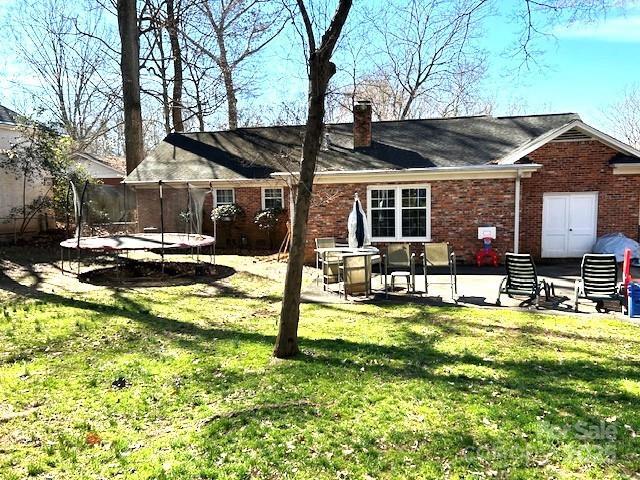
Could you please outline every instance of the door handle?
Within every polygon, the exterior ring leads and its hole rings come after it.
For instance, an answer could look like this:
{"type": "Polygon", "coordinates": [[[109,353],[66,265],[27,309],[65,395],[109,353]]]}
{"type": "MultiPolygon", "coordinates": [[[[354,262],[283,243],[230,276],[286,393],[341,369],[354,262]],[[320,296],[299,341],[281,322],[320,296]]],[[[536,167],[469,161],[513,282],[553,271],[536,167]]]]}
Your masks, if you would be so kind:
{"type": "Polygon", "coordinates": [[[568,230],[571,232],[574,230],[571,228],[568,230]]]}

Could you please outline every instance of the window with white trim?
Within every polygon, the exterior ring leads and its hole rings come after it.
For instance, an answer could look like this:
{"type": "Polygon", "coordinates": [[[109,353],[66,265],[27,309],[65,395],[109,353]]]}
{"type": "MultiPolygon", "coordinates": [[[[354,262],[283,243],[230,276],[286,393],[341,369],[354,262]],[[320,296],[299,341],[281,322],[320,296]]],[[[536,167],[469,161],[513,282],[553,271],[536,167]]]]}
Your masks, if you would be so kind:
{"type": "Polygon", "coordinates": [[[216,206],[227,205],[234,203],[234,189],[216,189],[215,194],[216,206]]]}
{"type": "Polygon", "coordinates": [[[368,196],[369,218],[372,240],[383,241],[406,240],[425,241],[430,240],[430,187],[426,185],[401,185],[397,186],[376,186],[368,188],[368,196]]]}
{"type": "Polygon", "coordinates": [[[283,194],[283,188],[279,187],[274,188],[262,188],[262,208],[266,209],[278,208],[283,209],[284,207],[283,194]]]}

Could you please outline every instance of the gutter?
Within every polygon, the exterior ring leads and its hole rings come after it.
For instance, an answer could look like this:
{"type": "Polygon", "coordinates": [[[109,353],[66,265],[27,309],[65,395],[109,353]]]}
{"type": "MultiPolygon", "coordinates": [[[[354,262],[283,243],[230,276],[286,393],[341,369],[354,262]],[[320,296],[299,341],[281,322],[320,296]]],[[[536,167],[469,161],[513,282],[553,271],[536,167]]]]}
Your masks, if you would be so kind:
{"type": "Polygon", "coordinates": [[[513,249],[514,253],[518,254],[519,252],[520,220],[521,189],[521,177],[520,172],[517,172],[515,180],[514,203],[514,232],[513,249]]]}
{"type": "MultiPolygon", "coordinates": [[[[360,183],[365,183],[384,176],[389,181],[399,181],[404,179],[413,180],[417,178],[431,179],[498,178],[514,178],[518,175],[522,178],[528,177],[534,172],[542,168],[540,164],[532,163],[528,164],[484,165],[444,167],[432,167],[401,169],[340,170],[316,172],[314,182],[321,183],[341,183],[348,180],[360,183]]],[[[251,179],[246,178],[228,179],[204,179],[162,180],[162,184],[171,185],[191,184],[195,185],[224,184],[272,184],[277,180],[285,180],[297,176],[290,172],[273,172],[271,178],[251,179]]],[[[121,183],[132,185],[158,185],[158,180],[125,180],[121,183]]]]}
{"type": "Polygon", "coordinates": [[[211,184],[230,184],[243,183],[252,184],[250,183],[259,184],[274,184],[275,179],[271,178],[253,179],[242,178],[240,179],[201,179],[169,180],[123,180],[121,183],[129,185],[150,186],[158,185],[159,181],[166,185],[184,185],[188,184],[209,186],[211,184]]]}
{"type": "MultiPolygon", "coordinates": [[[[487,165],[481,165],[454,167],[433,167],[402,169],[380,169],[337,171],[322,171],[315,174],[314,183],[341,183],[346,182],[365,183],[376,180],[380,181],[381,177],[385,180],[390,182],[406,180],[426,179],[443,180],[449,179],[498,178],[515,178],[519,176],[523,178],[529,177],[532,173],[542,168],[541,164],[525,164],[487,165]]],[[[277,172],[270,175],[275,178],[290,177],[295,176],[288,172],[277,172]]]]}

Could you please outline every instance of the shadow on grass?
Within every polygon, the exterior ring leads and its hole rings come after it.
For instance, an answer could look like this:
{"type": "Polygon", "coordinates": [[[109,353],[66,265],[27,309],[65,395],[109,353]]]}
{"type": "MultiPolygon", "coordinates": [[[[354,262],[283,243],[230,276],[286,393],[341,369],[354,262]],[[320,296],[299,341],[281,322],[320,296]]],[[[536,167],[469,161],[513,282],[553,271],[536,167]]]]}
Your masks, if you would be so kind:
{"type": "MultiPolygon", "coordinates": [[[[464,394],[468,393],[470,383],[482,389],[502,388],[516,399],[531,399],[543,405],[552,404],[569,412],[576,417],[591,421],[594,417],[593,402],[615,408],[625,407],[637,411],[640,407],[639,398],[616,389],[606,390],[608,384],[624,380],[640,381],[640,373],[637,361],[616,359],[616,363],[571,359],[560,362],[542,358],[492,361],[470,352],[450,353],[438,350],[434,344],[443,338],[470,335],[464,328],[489,330],[496,329],[525,336],[513,341],[528,342],[534,337],[550,335],[550,330],[532,325],[513,327],[492,323],[480,323],[457,318],[444,321],[435,313],[419,311],[408,318],[396,318],[397,322],[418,323],[432,326],[438,329],[436,334],[427,336],[405,329],[402,344],[388,345],[339,339],[300,338],[303,353],[292,361],[276,364],[295,382],[305,382],[310,374],[348,379],[361,374],[363,366],[367,374],[389,379],[418,380],[444,386],[464,394]],[[457,373],[447,373],[446,367],[466,366],[486,367],[500,373],[499,378],[484,379],[457,373]]],[[[26,287],[0,272],[0,283],[11,286],[11,290],[24,297],[59,305],[128,318],[181,347],[202,355],[209,351],[214,341],[223,340],[244,343],[260,344],[268,347],[274,344],[275,336],[229,328],[209,327],[150,313],[148,306],[124,294],[124,290],[116,289],[112,291],[119,305],[110,305],[39,291],[34,287],[26,287]]],[[[228,284],[217,284],[218,296],[237,299],[256,299],[251,295],[228,284]]],[[[551,334],[573,340],[598,342],[606,339],[553,330],[551,334]]],[[[39,351],[20,352],[4,361],[27,360],[39,351]]],[[[239,375],[231,378],[226,388],[247,379],[239,375]]],[[[217,381],[212,374],[197,381],[214,385],[217,381]]],[[[344,313],[347,309],[340,306],[322,306],[326,309],[344,313]]],[[[266,295],[258,298],[272,302],[281,300],[278,296],[266,295]]],[[[395,308],[391,302],[380,307],[395,308]]],[[[445,316],[450,312],[445,308],[441,313],[445,316]]],[[[116,349],[118,344],[106,347],[116,349]]]]}
{"type": "MultiPolygon", "coordinates": [[[[433,373],[434,369],[443,365],[468,364],[488,367],[509,373],[522,387],[537,386],[540,390],[555,393],[566,392],[566,387],[539,383],[539,373],[544,372],[546,377],[561,379],[569,377],[574,381],[615,380],[629,379],[640,380],[640,373],[637,369],[637,362],[620,362],[616,369],[586,361],[572,360],[560,363],[542,359],[517,361],[489,362],[476,355],[444,353],[435,349],[432,343],[443,336],[463,335],[460,324],[475,328],[519,330],[514,327],[505,327],[495,324],[482,325],[453,318],[450,323],[441,322],[436,315],[420,313],[415,315],[416,321],[429,324],[439,328],[442,336],[424,337],[412,331],[413,338],[408,338],[410,345],[386,345],[355,342],[342,339],[300,339],[303,349],[312,349],[313,353],[301,354],[296,360],[312,363],[317,362],[339,368],[361,368],[360,364],[349,361],[355,355],[363,355],[371,359],[392,360],[400,364],[372,365],[372,370],[381,375],[402,376],[410,378],[421,377],[431,380],[442,377],[433,373]]],[[[189,322],[151,314],[147,306],[122,294],[121,290],[114,290],[113,294],[121,305],[107,305],[82,299],[70,298],[53,293],[42,292],[15,282],[4,273],[0,273],[0,282],[14,284],[12,290],[26,298],[31,298],[54,304],[128,318],[146,326],[149,330],[158,333],[178,333],[182,335],[174,340],[183,347],[198,351],[205,343],[214,339],[232,339],[242,342],[273,344],[276,335],[265,335],[261,333],[223,328],[208,328],[189,322]]],[[[220,289],[219,296],[240,299],[255,298],[228,285],[215,285],[220,289]]],[[[518,329],[530,335],[549,335],[549,330],[533,326],[525,326],[518,329]]],[[[273,302],[281,300],[276,296],[259,297],[273,302]]],[[[585,337],[568,334],[568,338],[586,339],[585,337]]],[[[400,321],[410,323],[411,319],[401,317],[400,321]]],[[[506,382],[504,386],[511,389],[513,382],[506,382]]],[[[636,397],[624,398],[637,403],[636,397]]],[[[554,330],[553,334],[565,334],[554,330]]],[[[596,337],[592,340],[603,340],[596,337]]]]}

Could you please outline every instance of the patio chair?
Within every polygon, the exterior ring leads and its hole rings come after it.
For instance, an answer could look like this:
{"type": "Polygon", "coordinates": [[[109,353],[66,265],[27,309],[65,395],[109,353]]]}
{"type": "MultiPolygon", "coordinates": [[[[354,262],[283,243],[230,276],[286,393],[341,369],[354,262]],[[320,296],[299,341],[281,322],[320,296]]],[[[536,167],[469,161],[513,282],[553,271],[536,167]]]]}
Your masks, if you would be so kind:
{"type": "Polygon", "coordinates": [[[391,289],[394,290],[396,278],[404,278],[407,286],[407,292],[415,292],[415,254],[411,253],[410,243],[392,243],[387,246],[386,253],[383,257],[384,264],[385,292],[388,296],[388,290],[387,277],[391,276],[391,289]]]}
{"type": "MultiPolygon", "coordinates": [[[[316,254],[316,269],[321,272],[323,280],[323,289],[326,289],[327,284],[335,284],[338,280],[338,270],[340,263],[340,258],[338,254],[328,253],[321,255],[319,251],[316,254]]],[[[316,249],[328,248],[332,248],[336,247],[336,240],[332,237],[327,237],[323,238],[315,238],[316,249]]],[[[320,274],[316,278],[316,282],[319,282],[320,274]]]]}
{"type": "Polygon", "coordinates": [[[428,280],[429,269],[438,268],[447,268],[449,273],[449,282],[438,282],[441,284],[450,284],[452,300],[457,303],[457,275],[456,256],[450,244],[443,241],[443,243],[424,243],[424,251],[421,255],[422,260],[425,285],[425,294],[428,294],[429,285],[439,284],[428,280]]]}
{"type": "Polygon", "coordinates": [[[371,265],[370,256],[366,255],[361,255],[353,254],[343,256],[342,263],[339,267],[338,272],[338,290],[339,296],[343,294],[346,300],[350,294],[358,293],[363,293],[368,296],[371,292],[371,265]]]}
{"type": "Polygon", "coordinates": [[[544,293],[546,301],[551,294],[555,295],[553,284],[549,284],[544,280],[539,280],[533,259],[530,254],[521,254],[507,253],[505,257],[507,276],[503,278],[500,285],[498,298],[496,302],[497,307],[501,305],[500,299],[501,295],[506,294],[510,298],[521,296],[528,297],[520,303],[521,307],[526,305],[535,304],[535,308],[539,308],[539,302],[540,294],[544,293]]]}
{"type": "Polygon", "coordinates": [[[618,264],[614,255],[610,254],[584,254],[581,266],[581,278],[576,280],[574,289],[575,299],[574,310],[578,313],[579,301],[581,297],[596,303],[596,310],[599,312],[606,312],[605,301],[614,301],[619,302],[623,308],[625,297],[621,292],[621,285],[618,281],[618,264]]]}

